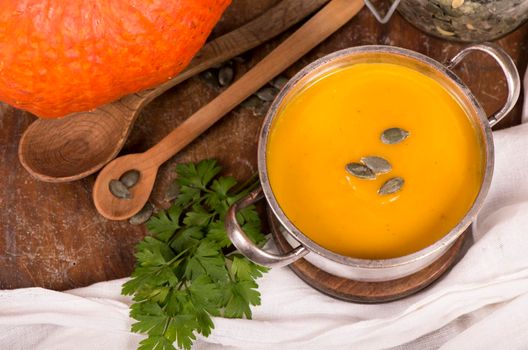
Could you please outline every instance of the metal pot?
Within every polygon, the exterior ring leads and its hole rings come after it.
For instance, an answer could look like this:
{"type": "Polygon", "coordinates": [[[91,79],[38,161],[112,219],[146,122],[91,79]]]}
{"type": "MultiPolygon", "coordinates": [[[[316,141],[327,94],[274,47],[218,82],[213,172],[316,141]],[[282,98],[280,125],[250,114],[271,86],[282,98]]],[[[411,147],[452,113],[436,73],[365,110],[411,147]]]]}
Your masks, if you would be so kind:
{"type": "Polygon", "coordinates": [[[273,103],[264,121],[259,138],[258,153],[258,164],[261,187],[233,205],[229,210],[226,219],[226,228],[230,239],[240,252],[257,264],[272,267],[287,265],[303,257],[325,271],[338,276],[361,281],[385,281],[404,277],[425,268],[442,256],[473,221],[482,205],[491,182],[494,163],[494,149],[491,128],[512,110],[520,94],[520,78],[512,59],[500,48],[493,44],[478,44],[462,49],[446,66],[420,53],[400,48],[388,46],[363,46],[342,50],[324,57],[307,66],[292,78],[281,91],[273,103]],[[372,63],[391,63],[401,65],[423,73],[434,79],[450,92],[464,109],[480,134],[484,168],[484,174],[478,195],[470,209],[458,224],[442,238],[431,245],[414,253],[397,258],[373,260],[361,259],[341,255],[319,246],[296,227],[285,215],[275,197],[268,178],[266,155],[268,137],[281,107],[285,104],[308,83],[324,74],[337,68],[365,62],[372,63]],[[479,51],[489,54],[504,71],[508,88],[508,97],[504,106],[488,118],[483,109],[466,85],[451,70],[468,54],[473,51],[479,51]],[[285,237],[295,248],[287,254],[279,255],[264,250],[253,243],[242,230],[236,219],[237,212],[245,207],[254,203],[263,197],[284,229],[285,237]]]}

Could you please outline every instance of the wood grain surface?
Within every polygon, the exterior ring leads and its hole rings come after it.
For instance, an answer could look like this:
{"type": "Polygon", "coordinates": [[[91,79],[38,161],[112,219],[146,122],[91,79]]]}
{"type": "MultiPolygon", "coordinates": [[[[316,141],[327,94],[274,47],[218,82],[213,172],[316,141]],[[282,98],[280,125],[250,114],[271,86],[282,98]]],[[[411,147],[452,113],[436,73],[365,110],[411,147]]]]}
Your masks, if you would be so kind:
{"type": "MultiPolygon", "coordinates": [[[[29,176],[17,160],[17,146],[21,134],[35,118],[29,114],[5,105],[0,105],[0,263],[0,288],[12,288],[38,286],[60,290],[87,285],[95,282],[128,276],[134,266],[133,247],[146,233],[145,228],[132,226],[125,222],[110,222],[98,215],[91,201],[91,190],[94,180],[93,176],[77,182],[66,184],[51,184],[36,181],[29,176]]],[[[256,170],[256,138],[264,115],[252,109],[239,107],[161,168],[152,198],[153,203],[159,207],[168,205],[163,196],[174,176],[174,167],[178,162],[195,161],[206,158],[217,158],[224,166],[225,172],[243,180],[256,170]]],[[[291,76],[311,61],[333,51],[352,46],[372,44],[385,44],[401,46],[426,54],[442,62],[446,61],[465,45],[445,41],[423,34],[397,15],[386,25],[379,25],[368,10],[364,9],[340,30],[286,71],[286,76],[291,76]]],[[[172,129],[217,95],[221,90],[208,84],[199,77],[194,77],[162,95],[145,108],[139,117],[122,154],[144,151],[159,141],[172,129]]],[[[492,60],[482,54],[471,55],[456,71],[476,94],[489,114],[501,106],[506,95],[505,84],[500,71],[492,60]]],[[[212,34],[217,36],[234,29],[276,4],[277,0],[235,0],[212,34]]],[[[497,42],[513,57],[522,75],[526,68],[528,56],[528,24],[497,42]]],[[[293,29],[277,39],[250,52],[245,63],[236,63],[237,78],[257,62],[290,33],[293,29]]],[[[499,126],[504,127],[519,123],[521,102],[517,107],[499,126]]]]}

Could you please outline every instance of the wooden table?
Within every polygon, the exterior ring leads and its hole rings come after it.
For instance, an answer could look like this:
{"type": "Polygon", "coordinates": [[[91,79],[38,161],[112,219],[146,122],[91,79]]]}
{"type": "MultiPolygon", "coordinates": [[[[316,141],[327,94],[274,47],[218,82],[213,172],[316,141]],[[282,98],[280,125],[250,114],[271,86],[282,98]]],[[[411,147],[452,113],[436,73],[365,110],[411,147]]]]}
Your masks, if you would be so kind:
{"type": "MultiPolygon", "coordinates": [[[[67,184],[52,184],[39,182],[31,178],[19,164],[17,154],[18,141],[23,131],[35,119],[31,115],[0,103],[0,289],[39,286],[59,290],[83,286],[100,281],[128,276],[134,265],[133,251],[135,244],[147,233],[143,227],[132,226],[125,222],[110,222],[98,215],[91,201],[91,193],[94,177],[67,184]]],[[[194,161],[206,158],[217,158],[224,166],[226,172],[240,179],[247,177],[256,170],[256,139],[263,116],[240,106],[162,168],[152,199],[157,206],[168,206],[163,197],[174,175],[174,166],[179,162],[194,161]]],[[[308,63],[326,54],[346,47],[371,44],[384,44],[404,47],[423,53],[444,63],[464,45],[445,41],[423,34],[397,15],[386,25],[380,25],[367,10],[363,9],[356,18],[285,72],[290,77],[308,63]]],[[[218,94],[220,90],[195,77],[164,94],[149,105],[139,118],[123,153],[143,151],[161,139],[165,134],[218,94]]],[[[472,54],[457,71],[479,99],[489,114],[501,106],[506,95],[506,86],[499,69],[491,59],[479,54],[472,54]]],[[[234,29],[277,3],[277,0],[235,0],[212,34],[218,35],[234,29]]],[[[526,69],[528,54],[528,25],[524,25],[515,32],[497,42],[513,57],[522,75],[526,69]]],[[[289,34],[285,33],[279,38],[250,52],[247,63],[237,63],[237,76],[241,75],[289,34]]],[[[520,100],[517,107],[498,127],[505,127],[519,123],[521,110],[520,100]]]]}

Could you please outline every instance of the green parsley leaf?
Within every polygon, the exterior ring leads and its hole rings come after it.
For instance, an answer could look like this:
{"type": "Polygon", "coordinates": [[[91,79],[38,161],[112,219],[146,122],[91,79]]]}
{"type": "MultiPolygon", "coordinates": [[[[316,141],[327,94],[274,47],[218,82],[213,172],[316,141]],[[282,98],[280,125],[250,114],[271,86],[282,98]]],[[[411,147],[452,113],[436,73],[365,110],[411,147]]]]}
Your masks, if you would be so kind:
{"type": "Polygon", "coordinates": [[[166,338],[167,337],[159,336],[153,336],[153,335],[141,341],[139,345],[138,350],[176,350],[176,349],[172,344],[173,342],[166,338]]]}
{"type": "Polygon", "coordinates": [[[195,204],[190,211],[187,212],[183,222],[187,226],[199,226],[204,227],[208,225],[214,216],[215,214],[208,211],[199,204],[195,204]]]}
{"type": "Polygon", "coordinates": [[[171,248],[177,251],[182,251],[186,249],[192,249],[196,247],[200,242],[204,235],[201,227],[194,226],[190,226],[181,230],[174,236],[172,241],[170,244],[171,248]]]}
{"type": "Polygon", "coordinates": [[[182,210],[179,206],[174,205],[167,211],[162,211],[157,214],[150,219],[147,223],[147,227],[151,233],[156,235],[158,239],[159,239],[165,242],[169,240],[172,235],[176,230],[180,228],[179,220],[182,210]]]}
{"type": "Polygon", "coordinates": [[[252,241],[260,245],[266,241],[266,237],[262,235],[260,227],[261,227],[260,221],[258,222],[246,222],[246,223],[242,225],[243,230],[252,241]]]}
{"type": "MultiPolygon", "coordinates": [[[[233,177],[219,177],[220,168],[215,160],[205,160],[195,164],[191,163],[178,165],[176,181],[181,188],[174,203],[168,210],[160,212],[150,219],[147,225],[150,235],[145,237],[136,247],[136,267],[129,280],[122,286],[122,294],[133,296],[134,302],[131,307],[130,316],[136,320],[132,327],[132,331],[149,335],[139,345],[139,350],[157,350],[190,349],[197,333],[208,336],[214,327],[212,316],[237,317],[252,317],[251,306],[260,305],[260,297],[255,280],[268,270],[255,264],[239,254],[224,255],[232,247],[224,226],[225,215],[230,205],[248,193],[257,184],[255,178],[238,187],[233,177]]],[[[261,221],[253,205],[240,212],[237,219],[252,240],[259,245],[266,239],[261,230],[261,221]]]]}
{"type": "Polygon", "coordinates": [[[208,239],[214,242],[221,248],[225,248],[231,245],[231,242],[228,237],[224,221],[215,221],[210,223],[208,229],[207,235],[207,239],[208,239]]]}
{"type": "Polygon", "coordinates": [[[258,286],[254,281],[241,281],[231,283],[230,287],[227,294],[228,299],[224,314],[225,317],[232,318],[241,318],[245,316],[249,319],[253,316],[249,305],[260,305],[260,295],[257,290],[258,286]]]}
{"type": "Polygon", "coordinates": [[[141,266],[160,266],[166,263],[175,257],[174,251],[165,243],[151,236],[147,236],[145,239],[138,244],[137,251],[135,255],[138,260],[141,264],[141,266]]]}
{"type": "Polygon", "coordinates": [[[227,198],[227,195],[230,189],[231,189],[235,186],[237,182],[236,181],[233,177],[223,177],[216,180],[214,180],[211,186],[211,189],[220,196],[224,199],[227,198]]]}
{"type": "Polygon", "coordinates": [[[145,301],[145,302],[133,304],[131,307],[130,316],[139,321],[132,325],[132,331],[137,332],[148,333],[154,335],[163,335],[167,318],[159,304],[151,301],[145,301]]]}
{"type": "Polygon", "coordinates": [[[269,270],[265,267],[261,266],[254,263],[242,256],[234,253],[231,267],[231,271],[238,281],[252,281],[257,278],[262,277],[262,273],[269,270]]]}
{"type": "Polygon", "coordinates": [[[217,164],[216,160],[205,160],[200,162],[196,165],[192,163],[184,164],[179,164],[176,169],[179,176],[176,181],[182,186],[187,186],[201,189],[205,189],[209,182],[222,170],[217,164]]]}
{"type": "Polygon", "coordinates": [[[132,278],[123,285],[122,292],[123,295],[134,295],[134,300],[142,300],[146,298],[145,295],[150,295],[152,288],[165,285],[174,286],[178,281],[178,280],[173,269],[167,266],[155,267],[157,266],[149,266],[145,267],[137,267],[132,274],[132,278]]]}
{"type": "Polygon", "coordinates": [[[185,277],[191,280],[193,280],[203,275],[208,275],[213,281],[227,281],[229,276],[225,264],[225,258],[217,252],[221,249],[213,241],[203,240],[198,246],[193,257],[189,259],[186,272],[185,273],[185,277]]]}
{"type": "Polygon", "coordinates": [[[199,188],[190,187],[186,186],[182,186],[180,190],[179,196],[175,199],[174,206],[175,206],[179,208],[186,208],[186,207],[191,205],[196,202],[200,199],[201,191],[199,188]]]}

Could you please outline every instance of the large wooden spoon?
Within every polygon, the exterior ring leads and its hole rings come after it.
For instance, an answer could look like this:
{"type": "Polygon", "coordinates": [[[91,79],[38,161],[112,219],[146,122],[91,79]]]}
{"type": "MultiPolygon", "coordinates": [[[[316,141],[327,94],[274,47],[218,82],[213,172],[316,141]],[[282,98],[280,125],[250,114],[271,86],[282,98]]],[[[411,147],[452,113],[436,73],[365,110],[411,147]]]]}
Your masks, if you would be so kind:
{"type": "Polygon", "coordinates": [[[33,176],[42,181],[51,182],[65,182],[77,180],[94,173],[115,157],[123,147],[137,117],[144,106],[170,88],[194,75],[251,49],[278,35],[321,7],[330,0],[283,0],[265,13],[243,26],[205,45],[186,70],[173,79],[157,87],[126,96],[117,101],[88,112],[76,113],[64,118],[55,120],[37,120],[24,132],[19,145],[19,159],[24,168],[33,176]]]}
{"type": "Polygon", "coordinates": [[[153,187],[159,166],[164,163],[244,100],[338,29],[354,16],[363,7],[363,0],[333,0],[254,67],[216,98],[185,121],[168,135],[160,142],[144,153],[126,155],[118,158],[109,163],[100,173],[96,180],[93,191],[93,197],[95,205],[100,214],[109,219],[116,220],[121,220],[129,218],[141,210],[148,200],[153,187]],[[139,180],[131,190],[131,199],[117,199],[109,190],[111,180],[119,179],[128,170],[137,170],[140,174],[139,180]]]}

